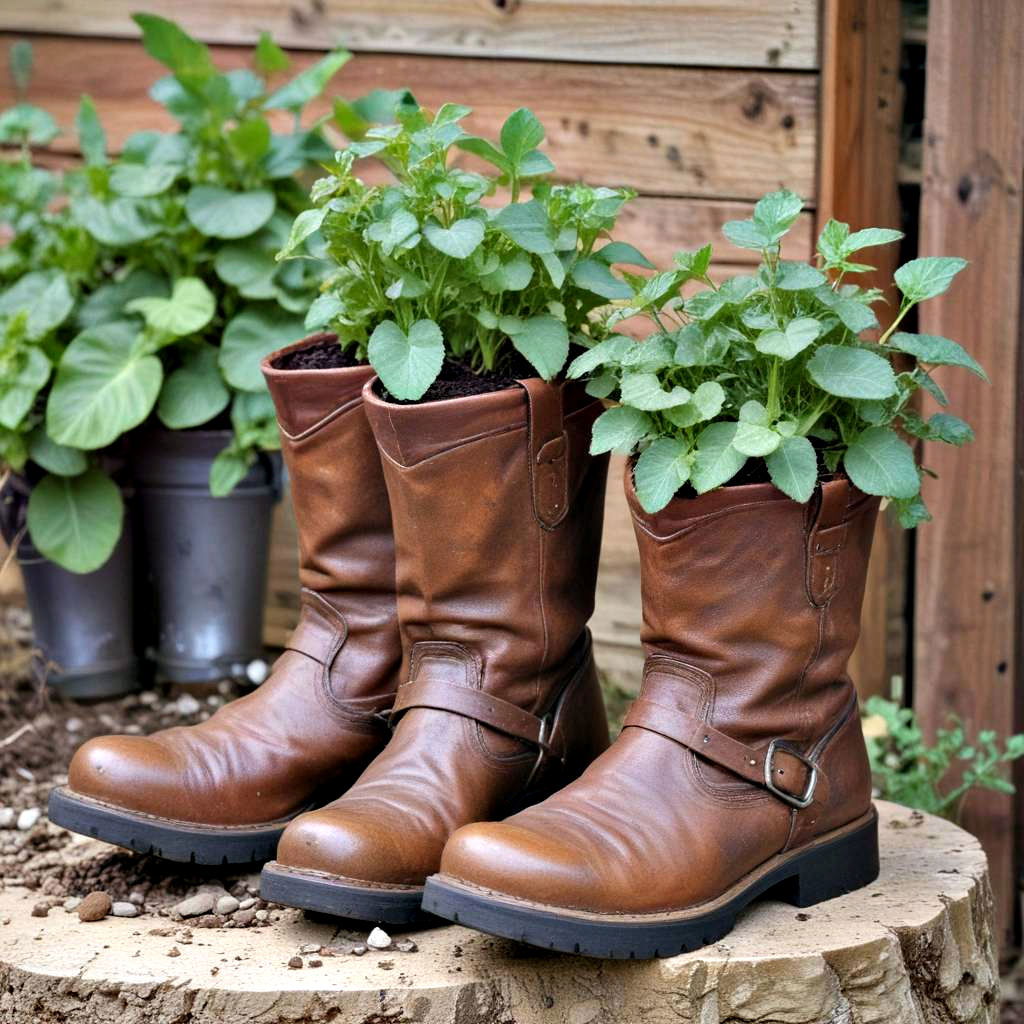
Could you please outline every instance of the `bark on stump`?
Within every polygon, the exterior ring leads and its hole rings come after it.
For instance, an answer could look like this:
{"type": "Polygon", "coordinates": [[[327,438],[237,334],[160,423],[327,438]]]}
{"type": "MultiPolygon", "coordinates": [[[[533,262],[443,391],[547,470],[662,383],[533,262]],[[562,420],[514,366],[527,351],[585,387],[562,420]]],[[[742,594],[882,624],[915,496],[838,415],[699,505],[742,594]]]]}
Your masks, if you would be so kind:
{"type": "Polygon", "coordinates": [[[33,894],[11,890],[0,897],[0,959],[0,1020],[8,1024],[300,1024],[669,1024],[936,1024],[997,1024],[998,977],[986,859],[976,839],[946,822],[881,803],[882,874],[872,887],[803,911],[771,900],[754,905],[725,940],[698,952],[653,962],[603,962],[540,952],[453,926],[416,932],[417,952],[386,951],[324,959],[320,968],[289,969],[288,963],[306,943],[331,943],[336,927],[307,919],[256,930],[196,930],[193,942],[168,958],[175,939],[147,934],[164,920],[145,917],[85,924],[57,909],[46,918],[30,917],[33,894]]]}

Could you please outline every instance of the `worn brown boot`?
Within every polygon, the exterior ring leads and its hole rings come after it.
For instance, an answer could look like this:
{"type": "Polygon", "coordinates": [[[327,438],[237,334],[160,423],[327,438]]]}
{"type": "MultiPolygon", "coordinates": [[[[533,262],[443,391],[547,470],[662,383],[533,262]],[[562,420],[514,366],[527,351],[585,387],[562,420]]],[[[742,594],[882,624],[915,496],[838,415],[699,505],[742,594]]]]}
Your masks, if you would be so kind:
{"type": "Polygon", "coordinates": [[[590,428],[601,407],[573,385],[563,387],[527,379],[518,388],[417,405],[385,403],[369,386],[364,392],[367,413],[382,454],[395,527],[399,612],[405,653],[403,680],[392,715],[394,734],[386,749],[342,798],[291,823],[282,838],[276,859],[262,873],[262,895],[275,902],[366,920],[403,923],[418,917],[425,878],[438,868],[445,841],[465,823],[501,817],[573,780],[608,743],[607,725],[586,626],[593,608],[607,462],[588,455],[590,428]]]}
{"type": "Polygon", "coordinates": [[[394,581],[394,547],[387,496],[378,451],[363,409],[362,386],[373,374],[365,365],[330,369],[280,369],[293,353],[336,340],[321,334],[271,355],[262,364],[277,411],[299,533],[302,618],[267,681],[258,690],[227,705],[199,725],[166,729],[148,737],[117,735],[88,740],[73,757],[67,786],[52,793],[49,817],[64,827],[167,859],[221,864],[268,859],[289,819],[342,793],[384,745],[389,735],[382,714],[393,704],[401,660],[394,581]]]}
{"type": "Polygon", "coordinates": [[[575,783],[546,801],[500,823],[470,825],[456,833],[445,848],[440,874],[428,881],[423,909],[478,929],[552,949],[604,957],[670,956],[716,940],[728,932],[745,905],[768,890],[802,907],[867,884],[878,875],[877,837],[869,767],[847,661],[857,638],[865,577],[878,500],[859,493],[844,479],[830,480],[804,507],[767,484],[728,487],[691,500],[678,499],[654,516],[641,511],[627,474],[627,489],[640,548],[646,661],[642,689],[615,744],[575,783]]]}

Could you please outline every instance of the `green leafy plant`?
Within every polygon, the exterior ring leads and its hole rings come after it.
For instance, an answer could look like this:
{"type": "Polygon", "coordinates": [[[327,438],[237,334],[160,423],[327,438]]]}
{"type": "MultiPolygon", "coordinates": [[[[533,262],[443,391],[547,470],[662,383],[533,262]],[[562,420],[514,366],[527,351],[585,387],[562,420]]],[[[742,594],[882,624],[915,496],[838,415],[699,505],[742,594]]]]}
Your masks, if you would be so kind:
{"type": "Polygon", "coordinates": [[[26,475],[33,484],[26,511],[28,529],[38,550],[71,570],[86,572],[99,567],[110,555],[121,529],[123,503],[119,489],[100,468],[98,458],[54,440],[43,423],[44,400],[55,370],[72,334],[75,310],[103,277],[102,263],[111,256],[101,245],[53,204],[64,196],[64,178],[33,164],[34,149],[51,142],[59,130],[52,116],[25,101],[32,68],[32,50],[28,43],[18,42],[10,48],[10,65],[19,103],[0,115],[0,144],[16,149],[15,159],[0,163],[0,220],[7,241],[0,251],[0,460],[6,473],[26,475]]]}
{"type": "Polygon", "coordinates": [[[617,263],[651,266],[631,245],[604,242],[623,205],[633,196],[628,190],[552,184],[543,179],[554,167],[540,148],[546,134],[531,111],[519,108],[506,119],[497,143],[468,134],[460,124],[472,111],[461,105],[445,104],[435,114],[419,107],[407,92],[373,94],[357,104],[336,104],[335,122],[355,141],[336,154],[328,175],[312,187],[314,209],[298,215],[280,259],[308,257],[311,239],[322,240],[334,270],[306,318],[307,330],[330,326],[359,359],[368,358],[392,397],[419,400],[439,375],[446,355],[477,372],[503,370],[517,351],[543,379],[550,379],[562,369],[572,344],[592,344],[608,334],[598,308],[632,291],[610,268],[617,263]],[[395,175],[392,184],[367,186],[353,171],[357,160],[373,156],[395,175]],[[449,160],[455,150],[467,151],[495,168],[487,175],[455,166],[449,160]],[[508,188],[510,201],[494,208],[484,205],[500,186],[508,188]],[[531,198],[521,198],[525,186],[531,186],[531,198]]]}
{"type": "Polygon", "coordinates": [[[895,271],[901,302],[891,324],[874,343],[864,336],[880,327],[873,306],[883,298],[878,290],[860,287],[850,278],[873,268],[856,260],[860,251],[899,240],[901,232],[876,227],[855,231],[833,219],[823,227],[813,264],[780,259],[780,243],[802,210],[802,199],[785,189],[760,199],[750,219],[726,223],[723,233],[735,245],[760,252],[761,262],[755,274],[732,277],[717,287],[708,276],[712,246],[675,255],[675,268],[646,278],[627,274],[633,293],[607,321],[609,326],[638,315],[650,319],[657,330],[642,342],[615,333],[573,360],[569,377],[590,376],[590,393],[618,399],[594,424],[592,452],[637,453],[634,476],[638,499],[648,512],[660,511],[686,483],[699,494],[730,482],[750,459],[764,459],[772,482],[796,501],[807,502],[822,474],[843,470],[862,491],[891,499],[900,522],[908,528],[930,518],[919,492],[922,470],[906,437],[962,445],[974,437],[969,425],[944,411],[923,419],[914,408],[913,397],[922,389],[944,406],[947,399],[929,371],[937,365],[960,366],[986,380],[984,371],[959,344],[948,339],[897,329],[916,304],[944,293],[966,262],[956,258],[916,258],[895,271]],[[684,299],[680,290],[693,281],[707,287],[684,299]]]}
{"type": "Polygon", "coordinates": [[[966,797],[972,788],[984,788],[1011,795],[1016,789],[1006,776],[1005,766],[1024,755],[1024,734],[1010,736],[1001,747],[995,730],[981,730],[973,741],[968,737],[961,721],[952,715],[949,728],[937,730],[934,744],[927,743],[913,711],[895,702],[875,696],[866,701],[864,725],[873,778],[879,797],[956,821],[959,817],[966,797]]]}
{"type": "Polygon", "coordinates": [[[259,40],[249,67],[220,72],[206,47],[167,19],[138,13],[145,49],[172,72],[156,82],[150,93],[180,122],[175,133],[141,132],[129,138],[118,158],[107,155],[102,128],[89,99],[83,99],[77,125],[86,166],[72,193],[69,218],[114,254],[104,283],[89,295],[76,317],[79,330],[63,354],[47,404],[46,427],[55,442],[87,451],[102,450],[154,414],[169,429],[188,429],[230,419],[234,440],[217,457],[209,475],[213,494],[227,494],[247,472],[258,451],[279,446],[272,405],[258,366],[264,354],[301,336],[303,315],[315,296],[324,265],[314,260],[279,267],[273,256],[284,243],[293,217],[307,205],[306,190],[295,178],[332,154],[319,129],[301,127],[302,112],[350,57],[337,49],[276,88],[267,77],[287,69],[290,61],[266,34],[259,40]],[[282,113],[293,123],[286,132],[273,127],[282,113]]]}

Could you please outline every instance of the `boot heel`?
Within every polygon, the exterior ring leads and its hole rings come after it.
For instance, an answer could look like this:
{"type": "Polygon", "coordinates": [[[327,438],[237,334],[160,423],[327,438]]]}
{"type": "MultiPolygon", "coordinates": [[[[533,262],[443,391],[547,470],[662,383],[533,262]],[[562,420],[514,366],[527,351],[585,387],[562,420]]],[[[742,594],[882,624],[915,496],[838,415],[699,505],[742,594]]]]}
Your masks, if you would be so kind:
{"type": "Polygon", "coordinates": [[[879,873],[877,814],[870,821],[853,833],[808,851],[796,861],[796,873],[780,883],[775,889],[774,896],[802,909],[848,893],[874,882],[879,873]]]}

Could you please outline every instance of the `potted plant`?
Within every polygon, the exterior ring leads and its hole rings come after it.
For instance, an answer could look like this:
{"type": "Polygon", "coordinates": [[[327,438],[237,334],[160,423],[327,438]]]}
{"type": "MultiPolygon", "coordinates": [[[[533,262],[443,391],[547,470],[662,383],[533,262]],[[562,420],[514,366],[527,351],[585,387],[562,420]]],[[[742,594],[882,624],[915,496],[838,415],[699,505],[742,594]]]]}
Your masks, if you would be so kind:
{"type": "MultiPolygon", "coordinates": [[[[60,131],[49,113],[25,101],[32,65],[32,46],[21,41],[10,48],[10,66],[20,102],[0,116],[0,144],[16,149],[14,159],[0,164],[0,218],[6,238],[0,253],[0,464],[4,469],[0,494],[0,528],[20,566],[32,619],[41,674],[64,694],[77,697],[107,697],[137,688],[140,676],[133,595],[132,533],[123,491],[123,457],[105,446],[91,452],[56,441],[44,422],[45,401],[57,362],[88,314],[89,297],[104,281],[106,265],[115,255],[71,220],[64,206],[69,178],[34,165],[33,148],[48,144],[60,131]]],[[[83,146],[96,131],[95,111],[85,102],[77,120],[83,146]]]]}
{"type": "Polygon", "coordinates": [[[571,349],[606,338],[602,308],[632,292],[612,268],[621,262],[649,265],[638,252],[607,237],[630,191],[550,183],[543,126],[528,109],[515,110],[503,123],[498,142],[471,135],[461,125],[472,111],[454,103],[429,112],[405,100],[396,106],[396,124],[368,128],[334,159],[312,193],[316,208],[297,217],[282,258],[301,255],[312,232],[322,236],[333,270],[310,314],[310,326],[327,326],[354,358],[367,358],[379,377],[364,386],[362,402],[381,456],[394,533],[399,621],[404,656],[390,742],[347,793],[321,810],[299,816],[286,830],[260,884],[267,899],[365,919],[406,922],[418,913],[423,886],[453,828],[466,821],[493,817],[514,803],[570,780],[607,744],[607,727],[586,624],[593,606],[607,460],[587,455],[590,427],[601,405],[559,376],[571,349]],[[375,158],[391,170],[395,180],[377,187],[363,183],[353,169],[362,158],[375,158]],[[479,170],[459,165],[469,155],[479,170]]]}
{"type": "MultiPolygon", "coordinates": [[[[271,510],[279,489],[278,437],[273,408],[258,364],[267,351],[301,336],[304,312],[315,295],[321,267],[315,260],[278,267],[272,256],[285,241],[292,218],[306,205],[305,190],[295,177],[331,153],[317,129],[300,128],[302,111],[350,56],[335,50],[276,89],[267,78],[288,68],[288,57],[264,34],[254,52],[252,68],[218,71],[207,48],[163,17],[135,15],[147,51],[171,70],[151,91],[180,122],[175,133],[141,132],[129,138],[118,158],[107,157],[99,131],[85,148],[87,172],[71,202],[71,218],[95,240],[124,254],[110,281],[90,297],[87,322],[62,355],[46,410],[47,429],[57,442],[94,452],[129,434],[133,476],[139,492],[147,563],[155,585],[160,637],[155,656],[162,674],[173,681],[194,682],[241,675],[262,655],[261,628],[271,510]],[[294,128],[283,133],[273,129],[270,118],[279,111],[294,117],[294,128]]],[[[260,679],[262,662],[248,670],[260,679]]]]}
{"type": "Polygon", "coordinates": [[[894,277],[902,299],[898,311],[876,344],[861,336],[880,327],[872,306],[882,293],[853,284],[850,276],[874,269],[853,259],[862,250],[900,240],[900,231],[872,227],[851,233],[847,225],[831,220],[821,233],[814,264],[781,260],[778,245],[802,208],[800,198],[783,190],[759,201],[751,220],[728,222],[723,231],[733,244],[762,252],[757,274],[736,276],[715,287],[707,275],[712,247],[676,254],[676,268],[634,281],[635,295],[609,319],[612,324],[641,314],[653,320],[656,331],[642,342],[614,335],[575,359],[568,376],[589,378],[589,391],[617,399],[595,424],[592,451],[635,454],[634,480],[637,498],[647,513],[660,512],[683,487],[698,495],[735,481],[768,480],[796,502],[808,502],[819,482],[841,471],[864,493],[889,499],[902,526],[911,527],[930,518],[920,495],[921,468],[906,437],[962,445],[974,438],[969,425],[942,411],[923,420],[913,396],[922,389],[944,407],[947,400],[928,370],[937,365],[960,366],[986,380],[984,371],[956,341],[898,330],[916,304],[943,293],[966,262],[956,258],[921,258],[903,265],[894,277]],[[710,286],[684,300],[678,292],[691,281],[710,286]]]}
{"type": "Polygon", "coordinates": [[[943,411],[924,418],[911,401],[920,390],[946,401],[929,368],[953,364],[985,377],[979,365],[954,341],[899,330],[917,303],[944,293],[965,263],[957,258],[916,258],[895,271],[900,307],[876,342],[865,335],[880,328],[872,307],[883,295],[850,282],[868,268],[857,253],[902,237],[894,230],[825,224],[813,263],[781,260],[780,242],[801,211],[802,200],[784,189],[758,201],[751,218],[724,226],[730,242],[761,253],[757,272],[714,284],[709,276],[711,247],[677,254],[674,269],[632,280],[634,293],[611,319],[649,315],[656,331],[644,340],[608,337],[574,360],[568,375],[589,378],[589,391],[616,401],[594,424],[591,451],[634,454],[625,483],[640,554],[645,664],[642,688],[618,738],[580,780],[504,822],[468,825],[448,840],[439,874],[428,882],[423,909],[461,923],[549,948],[606,957],[642,958],[691,950],[725,936],[742,910],[765,891],[803,908],[869,884],[878,874],[877,815],[872,805],[872,774],[847,663],[856,643],[870,551],[880,500],[889,499],[901,523],[911,527],[929,517],[920,496],[921,466],[907,437],[961,445],[972,438],[968,424],[943,411]],[[692,281],[707,287],[684,298],[679,289],[692,281]]]}

